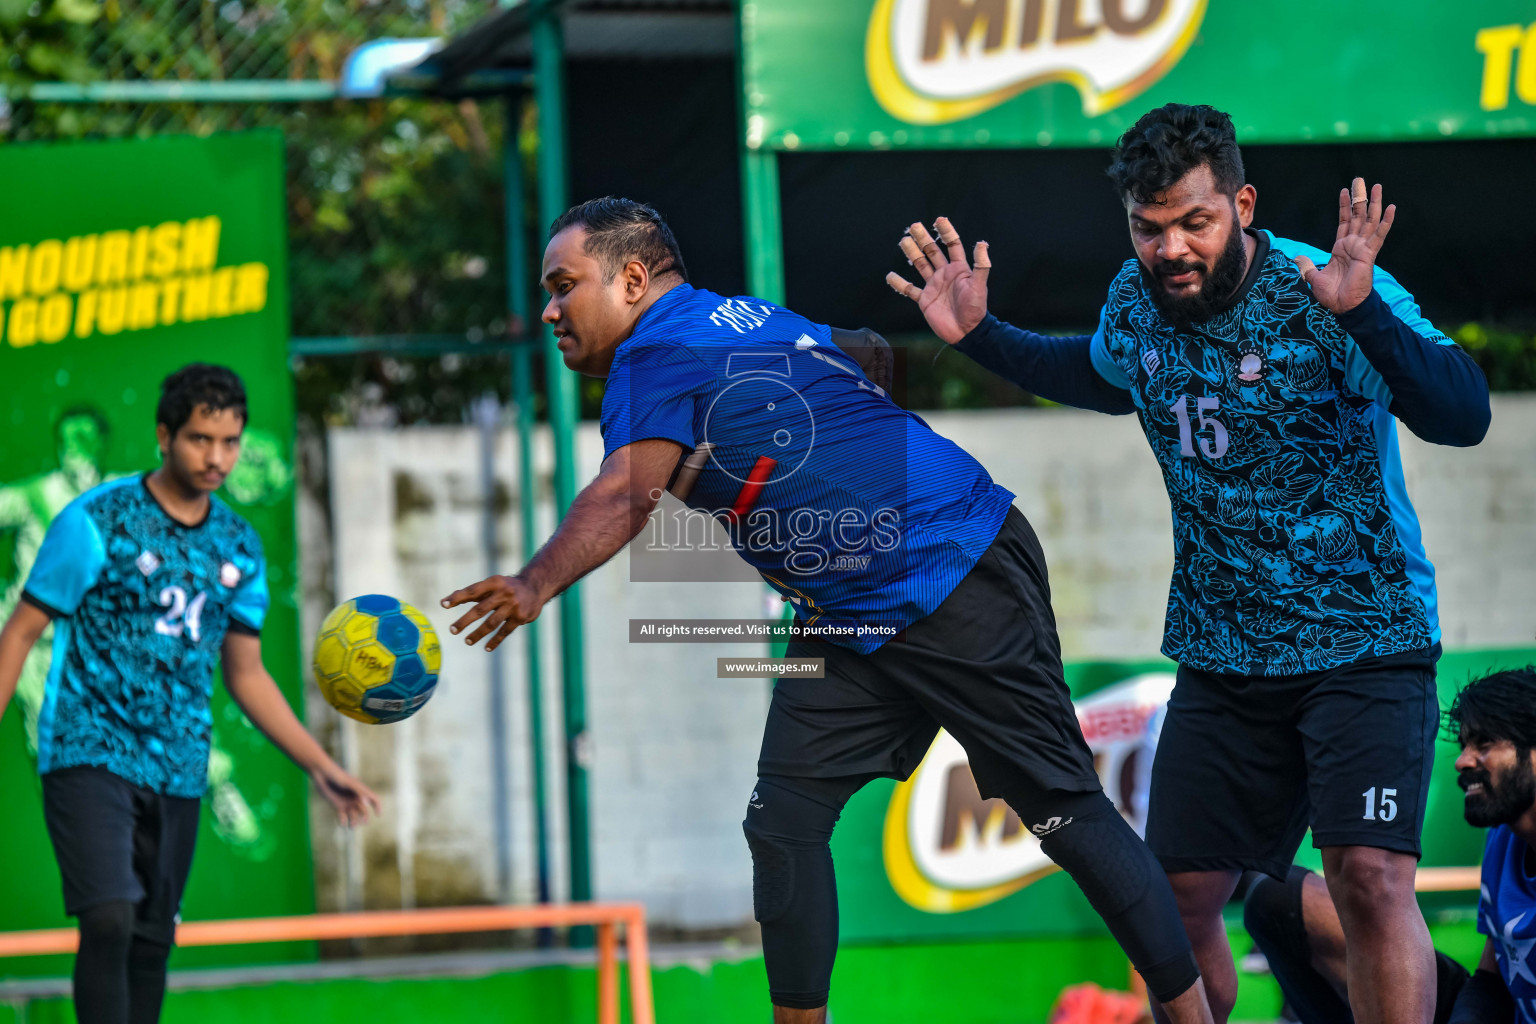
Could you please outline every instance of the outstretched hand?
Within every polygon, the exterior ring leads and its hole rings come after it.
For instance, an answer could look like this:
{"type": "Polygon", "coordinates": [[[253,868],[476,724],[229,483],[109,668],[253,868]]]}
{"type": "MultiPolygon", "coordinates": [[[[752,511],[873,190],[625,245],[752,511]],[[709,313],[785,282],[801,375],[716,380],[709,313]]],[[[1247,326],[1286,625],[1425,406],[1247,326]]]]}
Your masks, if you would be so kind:
{"type": "Polygon", "coordinates": [[[1294,258],[1303,280],[1311,289],[1318,302],[1336,314],[1354,309],[1368,298],[1373,288],[1375,261],[1395,218],[1395,204],[1382,209],[1382,185],[1376,184],[1367,192],[1364,179],[1356,177],[1348,189],[1341,190],[1339,198],[1339,226],[1328,264],[1319,270],[1304,254],[1294,258]]]}
{"type": "Polygon", "coordinates": [[[974,268],[966,261],[964,249],[958,234],[946,217],[938,217],[933,225],[942,247],[921,223],[912,224],[899,243],[902,252],[924,281],[921,288],[894,272],[887,273],[886,282],[897,292],[917,302],[929,326],[940,339],[953,346],[985,319],[987,311],[987,279],[991,265],[987,242],[977,242],[974,251],[974,268]]]}
{"type": "Polygon", "coordinates": [[[374,792],[334,763],[327,760],[310,771],[310,777],[323,796],[335,809],[339,819],[345,827],[353,827],[367,823],[380,809],[380,801],[374,792]]]}
{"type": "Polygon", "coordinates": [[[486,652],[495,650],[516,628],[535,620],[540,613],[544,602],[532,585],[519,576],[493,576],[452,593],[442,601],[443,608],[451,608],[473,601],[478,602],[450,626],[450,633],[457,635],[481,618],[485,620],[465,638],[465,643],[472,646],[488,635],[495,633],[485,647],[486,652]]]}

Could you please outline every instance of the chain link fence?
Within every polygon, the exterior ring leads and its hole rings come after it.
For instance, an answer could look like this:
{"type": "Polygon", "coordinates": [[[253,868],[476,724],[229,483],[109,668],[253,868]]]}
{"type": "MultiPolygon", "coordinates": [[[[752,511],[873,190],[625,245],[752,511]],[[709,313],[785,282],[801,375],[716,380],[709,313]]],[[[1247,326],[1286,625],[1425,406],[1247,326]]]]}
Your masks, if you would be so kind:
{"type": "MultiPolygon", "coordinates": [[[[0,0],[0,142],[14,143],[278,129],[287,141],[287,209],[293,334],[297,337],[451,334],[475,341],[508,333],[504,249],[503,143],[506,119],[502,101],[406,99],[296,99],[332,95],[348,54],[371,39],[449,37],[495,9],[494,0],[6,0],[0,0]],[[145,85],[226,83],[217,102],[145,101],[124,89],[145,85]]],[[[461,420],[470,399],[487,389],[505,391],[506,359],[489,356],[407,361],[360,356],[307,361],[297,366],[303,418],[348,423],[361,407],[382,406],[399,422],[461,420]]]]}

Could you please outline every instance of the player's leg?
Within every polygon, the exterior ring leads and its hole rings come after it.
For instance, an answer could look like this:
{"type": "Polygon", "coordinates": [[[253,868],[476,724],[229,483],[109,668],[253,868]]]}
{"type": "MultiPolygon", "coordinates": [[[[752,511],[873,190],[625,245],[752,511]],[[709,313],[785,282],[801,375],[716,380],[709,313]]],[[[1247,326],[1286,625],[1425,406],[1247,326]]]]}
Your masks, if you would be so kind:
{"type": "Polygon", "coordinates": [[[833,645],[792,642],[787,656],[824,658],[823,679],[781,679],[775,685],[758,766],[759,778],[743,826],[753,858],[755,916],[762,926],[765,962],[776,1023],[819,1024],[824,1018],[837,942],[838,916],[829,838],[845,802],[869,779],[881,776],[906,778],[921,761],[938,728],[917,703],[872,668],[868,657],[833,645]]]}
{"type": "Polygon", "coordinates": [[[1023,515],[1013,511],[986,553],[936,611],[907,629],[904,641],[889,644],[870,657],[891,679],[898,681],[965,747],[980,794],[1004,797],[1043,844],[1046,852],[1074,878],[1145,978],[1152,993],[1181,1022],[1210,1020],[1191,951],[1165,878],[1153,856],[1104,795],[1064,680],[1043,555],[1023,515]]]}
{"type": "Polygon", "coordinates": [[[134,808],[132,786],[116,776],[99,768],[70,768],[42,775],[45,820],[60,869],[66,913],[79,919],[80,944],[74,967],[75,1013],[81,1024],[129,1024],[129,955],[134,927],[134,909],[145,893],[133,869],[134,808]]]}
{"type": "Polygon", "coordinates": [[[1292,698],[1281,680],[1223,676],[1182,667],[1165,716],[1152,769],[1146,836],[1149,844],[1166,871],[1205,981],[1214,1019],[1225,1022],[1237,997],[1237,977],[1222,913],[1244,869],[1284,875],[1305,832],[1308,812],[1302,743],[1291,722],[1292,698]]]}
{"type": "MultiPolygon", "coordinates": [[[[1295,866],[1285,881],[1262,875],[1246,892],[1243,923],[1266,959],[1301,1024],[1354,1024],[1347,1000],[1347,965],[1345,940],[1342,926],[1323,877],[1295,866]]],[[[1465,967],[1437,949],[1434,1024],[1446,1024],[1458,994],[1470,976],[1465,967]]]]}
{"type": "Polygon", "coordinates": [[[867,775],[827,779],[766,775],[757,780],[743,825],[753,860],[754,915],[761,925],[765,961],[776,1022],[817,1022],[827,1003],[838,938],[837,891],[829,842],[833,829],[847,800],[872,777],[867,775]]]}
{"type": "Polygon", "coordinates": [[[1301,1024],[1348,1024],[1352,1019],[1346,997],[1346,962],[1343,930],[1323,879],[1305,868],[1293,867],[1284,880],[1260,874],[1244,896],[1244,926],[1266,959],[1301,1024]]]}
{"type": "Polygon", "coordinates": [[[1435,966],[1433,945],[1415,896],[1414,879],[1417,863],[1416,855],[1362,846],[1323,848],[1325,876],[1342,924],[1346,942],[1350,1001],[1356,1021],[1362,1024],[1386,1024],[1390,1022],[1428,1022],[1433,1018],[1435,966]]]}
{"type": "Polygon", "coordinates": [[[1331,671],[1305,698],[1299,723],[1306,746],[1313,819],[1313,841],[1322,851],[1328,889],[1338,913],[1346,945],[1349,1000],[1356,1022],[1375,1024],[1431,1021],[1434,1012],[1436,967],[1432,943],[1416,898],[1414,882],[1439,717],[1432,662],[1402,658],[1368,659],[1331,671]]]}
{"type": "Polygon", "coordinates": [[[147,894],[138,906],[133,938],[128,957],[129,1024],[155,1024],[159,1020],[166,984],[168,960],[174,944],[176,921],[194,853],[201,803],[199,799],[165,796],[141,791],[138,825],[135,835],[134,864],[147,894]]]}
{"type": "Polygon", "coordinates": [[[1008,791],[1002,793],[1032,833],[1040,838],[1042,850],[1075,881],[1142,977],[1155,1003],[1164,1011],[1164,1019],[1178,1022],[1209,1021],[1211,1017],[1204,985],[1173,894],[1156,858],[1101,789],[1089,792],[1054,791],[1046,794],[1008,791]]]}

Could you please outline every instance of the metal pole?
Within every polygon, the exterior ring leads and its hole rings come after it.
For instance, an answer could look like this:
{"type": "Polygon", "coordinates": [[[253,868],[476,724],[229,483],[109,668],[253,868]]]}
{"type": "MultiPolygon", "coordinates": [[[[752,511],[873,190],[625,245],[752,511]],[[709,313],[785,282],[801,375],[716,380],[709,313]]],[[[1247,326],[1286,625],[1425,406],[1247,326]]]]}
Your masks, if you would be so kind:
{"type": "MultiPolygon", "coordinates": [[[[592,896],[587,766],[590,759],[586,722],[581,604],[579,588],[573,585],[561,598],[560,622],[566,752],[567,809],[569,837],[570,899],[589,900],[592,896]]],[[[541,220],[548,225],[567,208],[563,36],[558,3],[546,3],[535,9],[531,32],[539,122],[539,184],[541,220]]],[[[550,420],[555,450],[554,486],[557,511],[563,516],[576,493],[573,437],[578,413],[575,376],[566,370],[551,330],[546,326],[544,351],[550,420]]],[[[590,944],[590,927],[573,932],[572,943],[590,944]]]]}
{"type": "MultiPolygon", "coordinates": [[[[514,321],[512,332],[526,337],[530,332],[529,274],[526,238],[524,169],[520,142],[525,100],[522,92],[505,96],[504,180],[509,311],[514,321]]],[[[538,623],[522,630],[527,669],[529,734],[535,841],[537,898],[540,903],[550,902],[549,845],[545,756],[541,638],[538,623]]],[[[525,562],[537,548],[536,488],[531,441],[535,426],[530,345],[519,345],[512,353],[512,391],[517,420],[520,533],[521,549],[525,562]]],[[[552,932],[545,927],[538,932],[539,945],[552,945],[552,932]]]]}
{"type": "Polygon", "coordinates": [[[747,290],[749,294],[777,304],[785,303],[784,271],[782,247],[780,198],[777,155],[764,144],[761,120],[749,114],[747,95],[753,72],[747,65],[751,52],[749,42],[755,33],[755,5],[739,4],[737,8],[737,82],[738,130],[741,143],[741,174],[747,290]]]}
{"type": "Polygon", "coordinates": [[[746,242],[747,286],[749,294],[780,305],[785,302],[784,268],[782,250],[780,203],[777,156],[773,151],[765,149],[744,149],[742,156],[743,198],[746,242]]]}
{"type": "MultiPolygon", "coordinates": [[[[498,900],[504,903],[511,901],[512,855],[504,662],[499,650],[490,654],[490,694],[489,707],[492,756],[493,815],[497,860],[498,900]]],[[[487,577],[497,574],[494,446],[500,419],[500,405],[493,395],[486,395],[476,402],[473,409],[480,442],[480,470],[483,501],[482,516],[482,542],[484,547],[487,577]]]]}

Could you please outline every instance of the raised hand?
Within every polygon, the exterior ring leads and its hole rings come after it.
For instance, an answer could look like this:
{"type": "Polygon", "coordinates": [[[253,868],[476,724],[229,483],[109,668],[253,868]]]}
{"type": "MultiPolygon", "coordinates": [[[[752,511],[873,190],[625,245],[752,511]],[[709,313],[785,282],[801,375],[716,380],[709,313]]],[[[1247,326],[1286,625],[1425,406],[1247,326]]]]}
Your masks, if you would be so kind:
{"type": "Polygon", "coordinates": [[[894,272],[887,273],[886,282],[897,292],[917,302],[930,328],[947,344],[956,344],[985,319],[987,311],[987,278],[991,267],[987,242],[977,242],[974,251],[974,268],[966,262],[964,249],[958,234],[946,217],[938,217],[933,227],[943,244],[942,249],[921,223],[913,223],[900,241],[900,249],[925,282],[921,288],[894,272]]]}
{"type": "Polygon", "coordinates": [[[485,621],[464,639],[467,644],[472,646],[491,633],[496,633],[484,647],[487,652],[494,650],[518,627],[536,620],[542,609],[543,601],[533,586],[520,577],[497,575],[456,591],[442,601],[443,608],[452,608],[473,601],[478,602],[450,626],[450,633],[457,635],[483,617],[485,621]]]}
{"type": "Polygon", "coordinates": [[[1382,185],[1372,185],[1368,195],[1364,179],[1356,177],[1349,189],[1341,190],[1339,198],[1339,226],[1330,258],[1325,267],[1319,269],[1304,255],[1294,257],[1304,282],[1308,284],[1318,302],[1336,314],[1353,309],[1368,298],[1373,288],[1373,274],[1376,258],[1395,218],[1395,204],[1382,209],[1382,185]]]}

